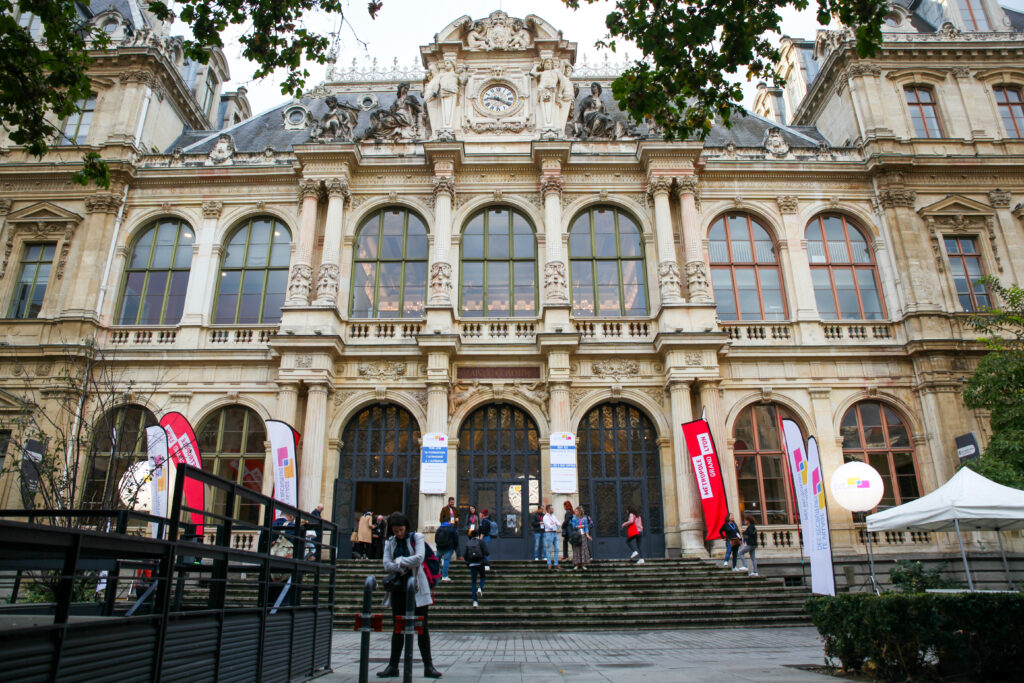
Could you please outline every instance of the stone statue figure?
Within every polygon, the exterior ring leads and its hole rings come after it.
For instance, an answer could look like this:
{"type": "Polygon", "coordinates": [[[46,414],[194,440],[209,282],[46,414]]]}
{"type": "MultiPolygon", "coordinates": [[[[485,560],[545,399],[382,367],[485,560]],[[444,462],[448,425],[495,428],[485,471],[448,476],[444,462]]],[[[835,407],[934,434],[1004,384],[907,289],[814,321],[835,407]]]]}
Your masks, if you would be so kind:
{"type": "Polygon", "coordinates": [[[347,102],[339,102],[335,96],[331,95],[325,99],[328,110],[321,120],[314,125],[312,133],[313,139],[324,143],[336,140],[351,141],[358,118],[359,108],[347,102]]]}
{"type": "Polygon", "coordinates": [[[466,24],[468,31],[466,38],[466,45],[469,50],[485,50],[489,49],[485,28],[482,21],[467,21],[466,24]]]}
{"type": "Polygon", "coordinates": [[[599,83],[595,82],[591,84],[591,93],[581,101],[577,116],[578,134],[580,138],[594,138],[617,139],[623,135],[623,126],[604,110],[604,106],[600,98],[603,89],[599,83]]]}
{"type": "Polygon", "coordinates": [[[445,60],[438,72],[433,72],[423,91],[424,103],[430,109],[435,109],[429,105],[436,100],[440,103],[440,112],[433,111],[430,117],[431,123],[435,130],[442,134],[446,132],[453,132],[457,124],[456,119],[456,108],[460,93],[468,79],[467,75],[464,70],[459,71],[452,60],[445,60]]]}
{"type": "Polygon", "coordinates": [[[546,58],[531,70],[530,75],[537,79],[538,94],[540,113],[540,126],[542,130],[558,130],[563,126],[573,99],[573,87],[571,81],[563,68],[553,58],[546,58]]]}
{"type": "Polygon", "coordinates": [[[527,29],[527,24],[522,20],[516,18],[513,22],[513,27],[512,36],[509,42],[510,49],[527,49],[533,46],[533,39],[530,33],[527,29]]]}
{"type": "Polygon", "coordinates": [[[403,82],[398,85],[396,101],[388,108],[374,111],[370,116],[370,125],[362,137],[366,139],[395,140],[412,140],[420,137],[421,128],[420,124],[423,112],[422,106],[415,96],[409,93],[410,87],[409,82],[403,82]]]}
{"type": "Polygon", "coordinates": [[[467,19],[464,25],[466,31],[465,44],[468,50],[520,50],[532,47],[533,39],[529,29],[531,21],[510,18],[507,13],[497,10],[484,19],[473,21],[467,19]]]}
{"type": "Polygon", "coordinates": [[[457,379],[449,392],[448,399],[449,415],[454,415],[458,410],[479,388],[479,380],[475,380],[469,385],[457,379]]]}

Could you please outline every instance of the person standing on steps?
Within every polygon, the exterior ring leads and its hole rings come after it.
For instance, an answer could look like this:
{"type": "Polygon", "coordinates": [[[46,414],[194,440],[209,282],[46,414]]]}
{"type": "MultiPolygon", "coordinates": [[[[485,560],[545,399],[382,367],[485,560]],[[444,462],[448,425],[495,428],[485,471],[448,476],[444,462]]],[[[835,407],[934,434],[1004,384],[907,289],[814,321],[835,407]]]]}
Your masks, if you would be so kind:
{"type": "Polygon", "coordinates": [[[447,504],[441,511],[439,520],[442,524],[447,521],[454,527],[457,529],[460,517],[458,510],[456,506],[454,497],[449,497],[447,504]]]}
{"type": "Polygon", "coordinates": [[[543,519],[545,512],[543,504],[538,504],[537,508],[531,516],[531,529],[534,536],[534,561],[539,561],[541,557],[542,548],[544,536],[543,519]]]}
{"type": "Polygon", "coordinates": [[[475,505],[469,505],[467,519],[467,535],[469,531],[479,530],[480,520],[480,516],[475,505]]]}
{"type": "Polygon", "coordinates": [[[561,530],[562,536],[562,555],[561,560],[566,561],[569,559],[569,534],[571,526],[570,521],[574,513],[572,503],[567,500],[563,502],[564,514],[561,530]]]}
{"type": "Polygon", "coordinates": [[[645,564],[641,552],[641,540],[643,533],[642,517],[634,505],[627,505],[628,518],[621,526],[627,528],[627,547],[634,549],[629,559],[635,559],[635,563],[639,565],[645,564]]]}
{"type": "Polygon", "coordinates": [[[437,550],[440,554],[441,566],[441,582],[450,582],[449,573],[450,561],[453,554],[457,554],[459,540],[457,528],[447,520],[442,522],[435,534],[435,541],[437,550]]]}
{"type": "Polygon", "coordinates": [[[489,562],[489,553],[487,545],[482,542],[477,530],[471,530],[464,552],[464,558],[470,571],[473,607],[478,608],[478,600],[482,599],[484,585],[486,580],[486,572],[489,562]]]}
{"type": "Polygon", "coordinates": [[[732,568],[736,567],[738,549],[741,544],[740,533],[732,514],[729,514],[726,521],[720,529],[720,535],[725,541],[726,552],[722,567],[728,567],[730,556],[732,557],[732,568]]]}
{"type": "Polygon", "coordinates": [[[585,515],[582,506],[577,506],[573,517],[571,538],[573,553],[573,561],[574,569],[578,568],[585,571],[591,560],[590,553],[590,547],[592,539],[590,532],[589,518],[585,515]]]}
{"type": "MultiPolygon", "coordinates": [[[[492,539],[496,538],[498,533],[497,524],[490,518],[488,509],[483,509],[480,514],[479,537],[482,543],[487,549],[487,553],[489,556],[489,545],[492,539]]],[[[487,570],[490,570],[488,565],[487,570]]]]}
{"type": "MultiPolygon", "coordinates": [[[[441,678],[442,674],[432,665],[430,638],[428,624],[428,610],[433,601],[430,586],[423,566],[426,543],[423,534],[414,531],[406,515],[394,511],[388,520],[392,535],[384,544],[383,567],[388,576],[384,583],[386,587],[394,577],[395,590],[387,591],[383,606],[390,606],[393,617],[406,614],[406,599],[415,600],[415,615],[422,618],[422,632],[418,634],[418,646],[424,666],[424,678],[441,678]],[[411,575],[415,577],[416,592],[408,596],[405,591],[407,579],[411,575]]],[[[401,657],[405,636],[401,633],[393,633],[388,666],[375,674],[381,678],[395,678],[399,676],[398,664],[401,657]]]]}
{"type": "Polygon", "coordinates": [[[549,571],[552,570],[552,562],[553,560],[554,570],[558,568],[559,561],[558,550],[558,537],[560,528],[560,524],[554,514],[554,507],[550,504],[546,506],[546,512],[542,520],[542,525],[544,532],[544,543],[545,557],[549,571]]]}
{"type": "Polygon", "coordinates": [[[372,552],[373,515],[371,510],[367,510],[359,520],[357,534],[357,540],[360,546],[360,551],[361,559],[368,559],[372,552]]]}
{"type": "Polygon", "coordinates": [[[377,514],[372,536],[372,559],[382,559],[383,555],[383,544],[386,537],[386,520],[382,514],[377,514]]]}
{"type": "Polygon", "coordinates": [[[734,568],[733,571],[749,571],[743,558],[744,554],[750,555],[751,569],[749,576],[755,577],[759,576],[757,571],[756,556],[756,550],[758,543],[758,534],[753,516],[748,514],[744,519],[747,525],[743,532],[743,544],[738,551],[739,561],[742,565],[734,568]]]}

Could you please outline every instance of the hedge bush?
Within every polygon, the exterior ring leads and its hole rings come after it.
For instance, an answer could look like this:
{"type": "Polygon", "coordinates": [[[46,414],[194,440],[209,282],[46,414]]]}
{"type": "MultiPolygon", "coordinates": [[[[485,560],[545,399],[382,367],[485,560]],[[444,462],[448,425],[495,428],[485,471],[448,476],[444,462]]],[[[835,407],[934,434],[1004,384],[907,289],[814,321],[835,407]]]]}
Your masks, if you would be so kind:
{"type": "Polygon", "coordinates": [[[835,596],[816,596],[807,600],[807,610],[824,641],[826,659],[838,661],[846,671],[869,671],[880,681],[912,681],[962,677],[972,680],[998,681],[1019,680],[1024,654],[1024,595],[989,593],[917,594],[888,593],[880,596],[869,594],[850,594],[835,596]]]}

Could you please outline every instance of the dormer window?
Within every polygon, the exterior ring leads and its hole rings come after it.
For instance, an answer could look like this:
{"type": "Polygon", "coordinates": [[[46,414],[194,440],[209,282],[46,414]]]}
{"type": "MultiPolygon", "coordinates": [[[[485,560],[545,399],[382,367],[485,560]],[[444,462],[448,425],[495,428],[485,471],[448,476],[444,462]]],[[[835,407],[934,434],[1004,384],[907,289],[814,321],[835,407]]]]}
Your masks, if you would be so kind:
{"type": "Polygon", "coordinates": [[[19,16],[18,25],[27,31],[33,40],[39,40],[42,35],[43,29],[40,18],[28,12],[24,12],[19,16]]]}
{"type": "Polygon", "coordinates": [[[110,20],[102,25],[103,32],[109,35],[115,33],[118,29],[120,25],[116,20],[110,20]]]}
{"type": "Polygon", "coordinates": [[[983,0],[957,0],[957,2],[966,31],[986,32],[991,30],[989,22],[984,10],[983,4],[983,0]]]}
{"type": "Polygon", "coordinates": [[[212,77],[212,73],[208,72],[204,82],[204,89],[201,107],[204,113],[210,116],[216,88],[216,84],[212,77]]]}

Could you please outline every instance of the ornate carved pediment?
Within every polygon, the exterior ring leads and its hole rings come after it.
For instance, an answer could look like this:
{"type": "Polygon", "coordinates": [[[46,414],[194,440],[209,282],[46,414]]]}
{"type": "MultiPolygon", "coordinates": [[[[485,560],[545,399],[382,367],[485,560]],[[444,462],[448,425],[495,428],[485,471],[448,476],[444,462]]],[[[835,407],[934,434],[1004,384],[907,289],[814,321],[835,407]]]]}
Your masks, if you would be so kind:
{"type": "Polygon", "coordinates": [[[993,207],[961,195],[954,194],[918,210],[918,213],[924,217],[932,216],[977,215],[990,215],[994,213],[993,207]]]}
{"type": "Polygon", "coordinates": [[[49,202],[40,202],[10,213],[7,217],[7,227],[2,260],[0,264],[0,278],[4,274],[14,248],[16,234],[20,234],[29,239],[49,238],[60,242],[60,249],[54,271],[54,278],[62,279],[72,238],[77,227],[82,220],[82,216],[49,202]]]}
{"type": "Polygon", "coordinates": [[[998,248],[995,229],[995,211],[993,207],[961,195],[951,195],[918,211],[928,228],[937,265],[941,272],[946,268],[946,260],[942,242],[945,236],[958,234],[981,237],[988,236],[991,252],[999,272],[1003,271],[1000,252],[998,248]]]}

